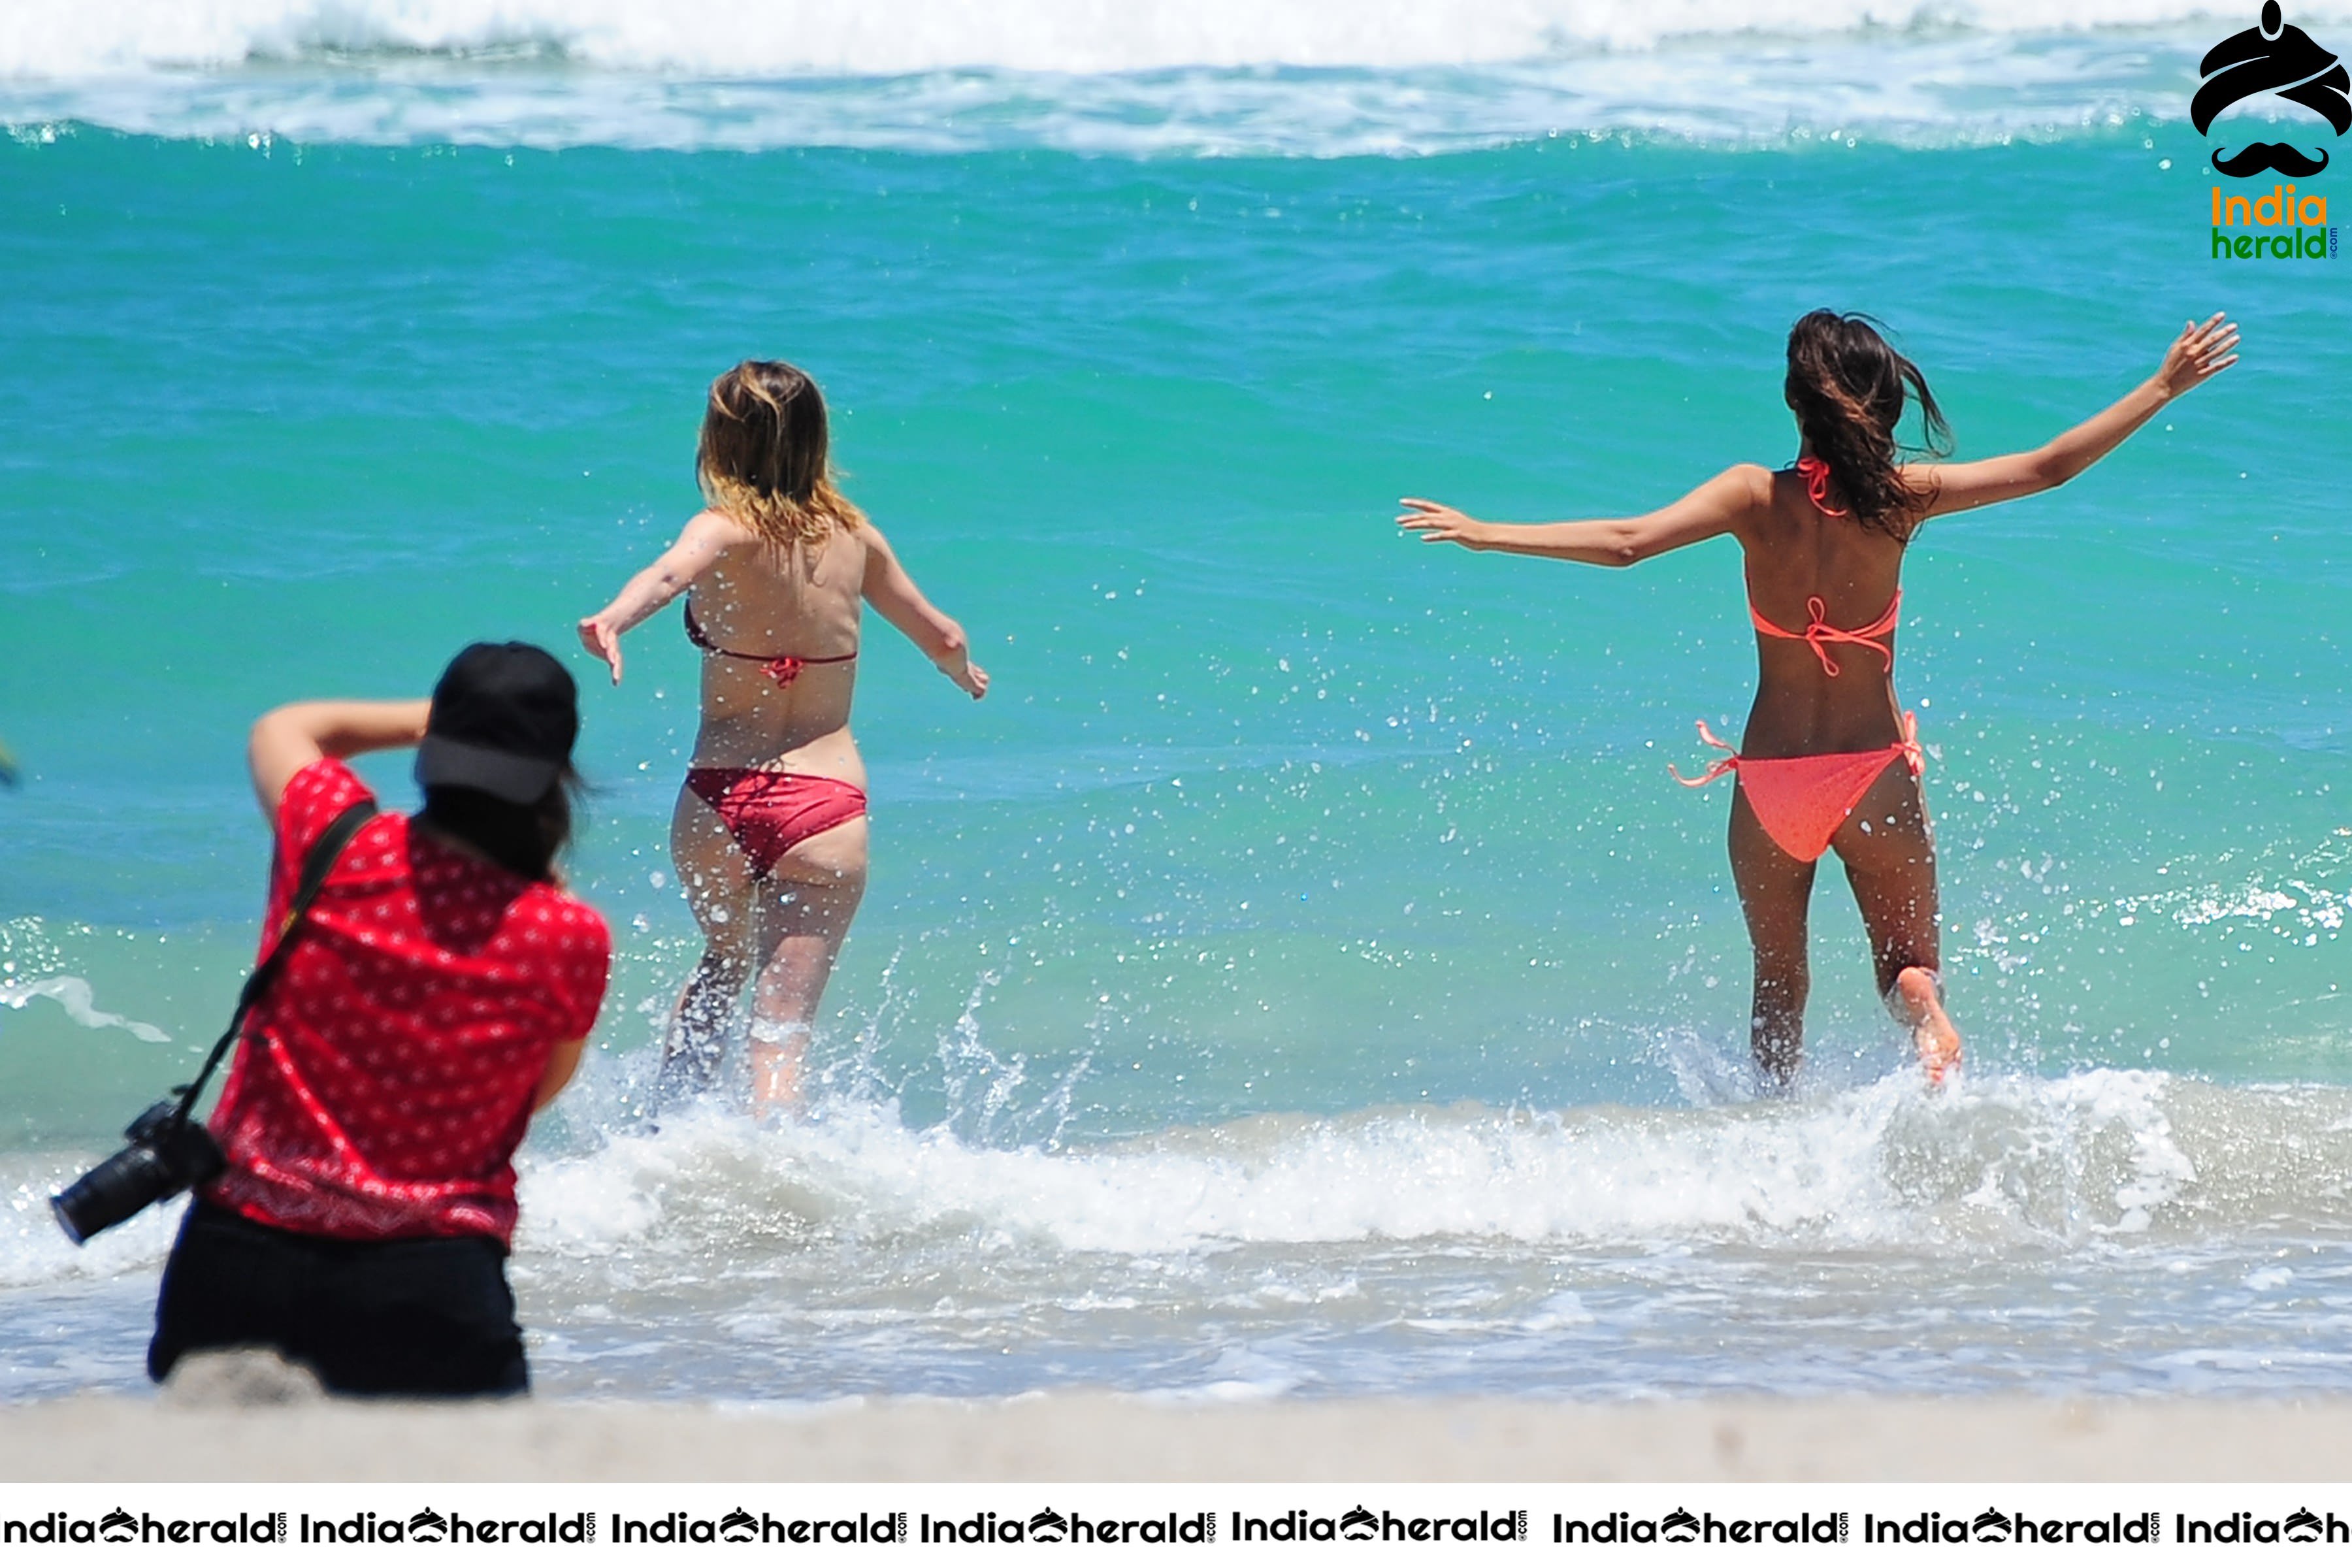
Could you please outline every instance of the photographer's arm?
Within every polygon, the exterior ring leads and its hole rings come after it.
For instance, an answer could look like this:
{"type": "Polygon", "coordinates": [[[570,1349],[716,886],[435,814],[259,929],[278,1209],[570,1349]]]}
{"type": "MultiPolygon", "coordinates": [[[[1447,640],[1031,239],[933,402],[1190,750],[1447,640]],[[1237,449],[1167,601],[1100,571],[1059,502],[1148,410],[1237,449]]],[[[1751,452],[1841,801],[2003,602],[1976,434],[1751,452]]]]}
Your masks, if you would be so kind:
{"type": "Polygon", "coordinates": [[[430,705],[428,699],[405,701],[317,701],[296,703],[274,710],[256,722],[249,736],[248,759],[253,785],[265,817],[274,823],[286,786],[301,769],[326,757],[343,758],[373,751],[415,746],[423,738],[430,705]]]}
{"type": "Polygon", "coordinates": [[[552,1049],[547,1068],[531,1102],[531,1111],[535,1115],[558,1095],[576,1073],[587,1042],[583,1037],[557,1043],[552,1049]]]}

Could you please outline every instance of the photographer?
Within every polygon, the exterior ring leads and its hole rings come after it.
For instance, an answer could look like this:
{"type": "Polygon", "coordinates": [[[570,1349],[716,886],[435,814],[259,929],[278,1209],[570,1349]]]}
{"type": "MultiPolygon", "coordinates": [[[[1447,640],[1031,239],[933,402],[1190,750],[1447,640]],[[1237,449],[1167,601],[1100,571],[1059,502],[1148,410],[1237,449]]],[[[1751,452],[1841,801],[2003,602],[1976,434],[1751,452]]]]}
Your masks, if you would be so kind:
{"type": "Polygon", "coordinates": [[[560,889],[554,864],[570,836],[576,687],[545,650],[515,643],[469,646],[452,661],[427,702],[310,702],[278,709],[254,725],[249,749],[253,784],[277,834],[262,949],[278,939],[306,857],[331,823],[372,795],[341,758],[413,744],[425,807],[414,816],[373,815],[341,850],[308,914],[289,932],[289,954],[250,1015],[211,1126],[227,1169],[198,1190],[164,1271],[148,1371],[160,1382],[186,1352],[237,1346],[273,1347],[341,1394],[454,1396],[525,1393],[529,1375],[503,1265],[518,1215],[511,1157],[530,1119],[572,1076],[606,986],[610,936],[599,914],[560,889]]]}

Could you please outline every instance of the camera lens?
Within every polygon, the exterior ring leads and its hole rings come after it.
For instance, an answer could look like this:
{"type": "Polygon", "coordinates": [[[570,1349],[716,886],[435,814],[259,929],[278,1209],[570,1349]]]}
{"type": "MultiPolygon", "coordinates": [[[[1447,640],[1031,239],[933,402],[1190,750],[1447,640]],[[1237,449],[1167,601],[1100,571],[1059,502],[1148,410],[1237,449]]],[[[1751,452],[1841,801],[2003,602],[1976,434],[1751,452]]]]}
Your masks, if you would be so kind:
{"type": "Polygon", "coordinates": [[[133,1144],[104,1161],[50,1201],[60,1227],[78,1245],[180,1189],[174,1173],[157,1149],[146,1144],[133,1144]]]}
{"type": "Polygon", "coordinates": [[[133,1215],[152,1204],[212,1180],[225,1169],[226,1162],[216,1143],[203,1124],[181,1119],[174,1104],[164,1100],[142,1114],[127,1131],[130,1145],[96,1167],[50,1201],[60,1227],[78,1245],[133,1215]]]}

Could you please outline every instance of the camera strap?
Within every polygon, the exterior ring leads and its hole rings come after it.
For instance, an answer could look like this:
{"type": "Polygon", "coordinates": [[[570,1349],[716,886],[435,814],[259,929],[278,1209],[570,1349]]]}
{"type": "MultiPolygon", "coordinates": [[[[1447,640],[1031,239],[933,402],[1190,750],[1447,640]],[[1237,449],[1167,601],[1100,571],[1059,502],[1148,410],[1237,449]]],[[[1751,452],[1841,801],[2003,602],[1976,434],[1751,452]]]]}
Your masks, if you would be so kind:
{"type": "Polygon", "coordinates": [[[237,1040],[246,1019],[280,970],[294,945],[301,924],[341,853],[357,831],[378,813],[374,802],[362,799],[345,809],[326,826],[303,860],[299,883],[275,942],[247,980],[227,1026],[214,1047],[193,1082],[182,1088],[173,1121],[185,1123],[208,1080],[237,1040]]]}

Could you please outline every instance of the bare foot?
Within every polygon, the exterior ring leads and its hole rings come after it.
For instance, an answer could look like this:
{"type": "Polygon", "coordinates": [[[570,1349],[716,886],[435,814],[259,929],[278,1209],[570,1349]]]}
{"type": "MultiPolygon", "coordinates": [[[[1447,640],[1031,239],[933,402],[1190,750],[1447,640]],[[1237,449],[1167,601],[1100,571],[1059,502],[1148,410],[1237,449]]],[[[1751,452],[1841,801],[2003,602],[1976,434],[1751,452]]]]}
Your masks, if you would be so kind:
{"type": "Polygon", "coordinates": [[[1961,1059],[1961,1037],[1942,1005],[1939,984],[1932,972],[1916,966],[1904,969],[1895,980],[1895,998],[1930,1085],[1939,1085],[1961,1059]]]}

